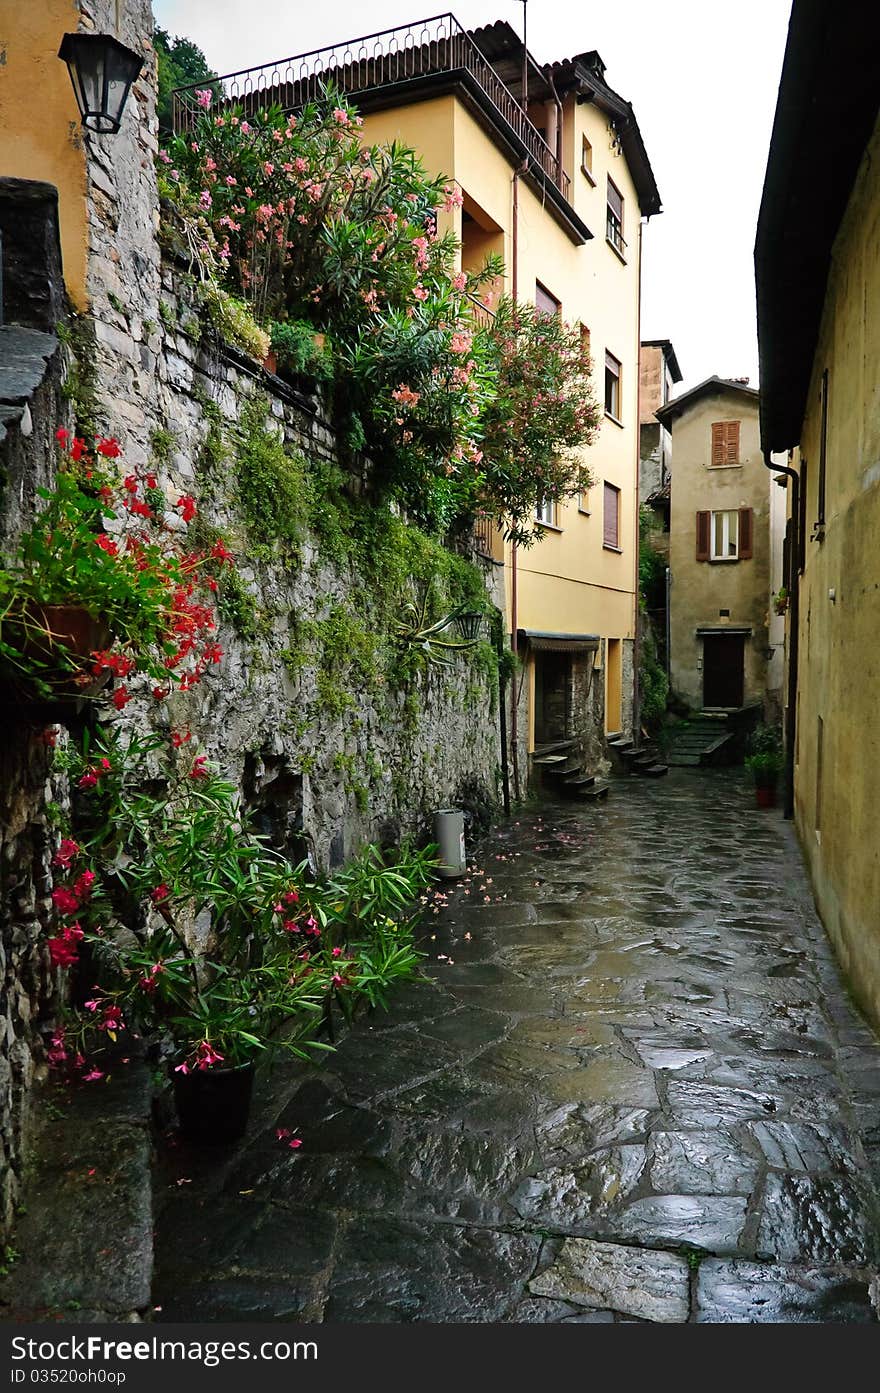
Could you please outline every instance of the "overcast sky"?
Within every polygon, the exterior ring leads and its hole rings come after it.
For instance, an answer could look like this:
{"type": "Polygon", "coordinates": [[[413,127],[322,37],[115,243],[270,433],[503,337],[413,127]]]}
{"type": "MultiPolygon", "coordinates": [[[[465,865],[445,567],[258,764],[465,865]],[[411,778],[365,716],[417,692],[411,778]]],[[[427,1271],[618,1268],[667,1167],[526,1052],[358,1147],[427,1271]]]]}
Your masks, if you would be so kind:
{"type": "MultiPolygon", "coordinates": [[[[585,6],[581,0],[544,0],[529,4],[528,44],[540,63],[596,48],[607,65],[606,80],[634,106],[666,211],[648,221],[644,237],[642,337],[672,339],[685,379],[678,392],[712,374],[749,377],[757,384],[757,354],[752,249],[790,9],[790,0],[739,0],[735,6],[711,0],[617,0],[605,5],[585,6]]],[[[219,74],[300,53],[443,11],[428,0],[372,0],[370,6],[339,0],[153,0],[157,24],[196,41],[219,74]]],[[[459,0],[451,9],[467,28],[505,17],[520,31],[524,7],[518,0],[459,0]]]]}

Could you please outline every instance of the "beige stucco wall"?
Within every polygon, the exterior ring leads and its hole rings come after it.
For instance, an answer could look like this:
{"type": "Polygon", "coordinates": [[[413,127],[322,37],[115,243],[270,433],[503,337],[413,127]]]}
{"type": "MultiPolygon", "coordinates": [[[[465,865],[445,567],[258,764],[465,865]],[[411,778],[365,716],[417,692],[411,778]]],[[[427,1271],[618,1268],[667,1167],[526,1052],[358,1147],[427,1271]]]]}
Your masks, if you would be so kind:
{"type": "Polygon", "coordinates": [[[747,626],[751,631],[744,644],[744,701],[763,700],[766,688],[770,568],[769,507],[770,474],[764,465],[760,449],[757,401],[740,393],[720,391],[700,398],[674,422],[672,430],[674,465],[670,515],[671,619],[671,679],[673,690],[695,708],[703,707],[703,642],[697,627],[747,626]],[[696,512],[703,510],[716,511],[748,507],[753,509],[753,557],[745,561],[696,561],[696,512]],[[740,465],[711,466],[711,423],[725,420],[740,420],[740,465]],[[723,609],[730,610],[729,619],[720,616],[723,609]]]}
{"type": "MultiPolygon", "coordinates": [[[[522,300],[533,300],[536,280],[561,301],[564,320],[584,323],[590,330],[596,396],[603,399],[605,349],[621,361],[622,426],[605,417],[587,458],[597,486],[590,495],[588,512],[575,499],[558,507],[556,529],[546,528],[541,543],[517,554],[517,627],[546,631],[597,634],[603,638],[632,639],[634,631],[637,540],[638,409],[640,220],[637,197],[624,157],[610,150],[607,119],[595,106],[568,101],[565,111],[563,161],[571,180],[571,203],[595,236],[585,245],[574,244],[523,180],[519,185],[518,242],[518,294],[522,300]],[[624,262],[605,239],[606,177],[609,172],[625,199],[624,236],[628,244],[624,262]],[[603,548],[602,485],[605,479],[620,489],[620,552],[603,548]],[[594,184],[580,170],[582,133],[592,142],[594,184]]],[[[501,231],[495,241],[507,268],[506,289],[511,290],[513,208],[512,165],[460,101],[449,96],[367,116],[364,131],[368,140],[399,139],[416,147],[429,171],[449,174],[501,231]]],[[[504,547],[509,623],[511,616],[511,549],[504,547]]],[[[461,235],[461,213],[452,220],[453,229],[461,235]]]]}
{"type": "Polygon", "coordinates": [[[806,557],[800,604],[798,729],[795,776],[796,818],[820,913],[862,1005],[880,1026],[880,722],[877,717],[880,665],[880,314],[880,125],[866,151],[835,245],[801,441],[801,452],[808,462],[806,557]],[[821,542],[808,540],[817,514],[821,374],[829,368],[825,537],[821,542]],[[818,770],[819,719],[823,724],[821,781],[818,770]]]}
{"type": "Polygon", "coordinates": [[[86,172],[79,115],[66,65],[56,57],[63,33],[78,29],[81,10],[76,0],[0,0],[0,175],[46,181],[58,187],[60,234],[65,282],[73,303],[82,310],[86,304],[86,265],[88,232],[86,198],[86,172]]]}

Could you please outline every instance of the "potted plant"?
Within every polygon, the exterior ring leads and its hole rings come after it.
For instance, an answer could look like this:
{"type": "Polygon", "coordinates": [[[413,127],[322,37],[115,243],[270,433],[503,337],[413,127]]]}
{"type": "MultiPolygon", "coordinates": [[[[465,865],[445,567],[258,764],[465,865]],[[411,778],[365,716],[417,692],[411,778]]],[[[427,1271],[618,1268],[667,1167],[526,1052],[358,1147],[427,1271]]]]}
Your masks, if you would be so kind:
{"type": "Polygon", "coordinates": [[[186,542],[187,526],[196,515],[195,501],[187,494],[168,499],[152,473],[124,475],[112,463],[122,454],[114,438],[99,438],[93,451],[63,428],[56,433],[62,456],[54,488],[38,490],[42,505],[8,562],[0,565],[0,691],[6,705],[43,720],[62,719],[71,705],[97,694],[113,676],[117,681],[112,700],[119,709],[130,699],[127,681],[139,672],[153,679],[155,695],[167,695],[175,681],[187,688],[222,656],[214,640],[215,621],[212,600],[218,569],[233,558],[220,541],[208,552],[195,551],[186,542]]]}
{"type": "Polygon", "coordinates": [[[784,757],[781,734],[776,726],[761,725],[754,730],[749,740],[749,750],[745,759],[745,767],[752,773],[755,786],[757,807],[774,807],[776,800],[776,792],[779,776],[784,766],[784,757]]]}
{"type": "Polygon", "coordinates": [[[786,613],[788,606],[788,589],[783,585],[774,597],[774,608],[777,615],[781,616],[786,613]]]}
{"type": "Polygon", "coordinates": [[[255,1063],[271,1049],[284,1049],[304,1059],[333,1046],[322,1038],[335,1000],[349,1019],[359,1001],[383,1006],[387,988],[415,972],[418,961],[409,906],[430,878],[430,856],[409,852],[389,865],[375,847],[331,879],[323,880],[268,848],[241,806],[236,788],[209,769],[205,755],[194,755],[188,733],[175,732],[169,749],[164,736],[84,736],[81,749],[67,759],[76,795],[77,838],[65,838],[55,859],[57,877],[53,895],[59,922],[48,948],[55,967],[76,968],[84,945],[90,950],[91,991],[53,1044],[54,1065],[90,1082],[104,1075],[107,1044],[125,1030],[150,1039],[168,1067],[181,1131],[190,1140],[206,1144],[232,1141],[246,1130],[255,1063]]]}

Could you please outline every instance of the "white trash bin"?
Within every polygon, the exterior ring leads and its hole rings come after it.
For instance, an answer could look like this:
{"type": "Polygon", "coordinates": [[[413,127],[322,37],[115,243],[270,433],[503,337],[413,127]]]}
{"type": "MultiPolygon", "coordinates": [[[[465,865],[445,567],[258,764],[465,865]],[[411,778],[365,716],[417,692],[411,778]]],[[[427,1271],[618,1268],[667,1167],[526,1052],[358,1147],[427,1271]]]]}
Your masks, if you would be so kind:
{"type": "Polygon", "coordinates": [[[464,812],[458,809],[443,809],[436,812],[434,816],[434,839],[438,846],[439,864],[436,871],[443,878],[455,878],[463,875],[466,869],[466,851],[464,831],[464,812]]]}

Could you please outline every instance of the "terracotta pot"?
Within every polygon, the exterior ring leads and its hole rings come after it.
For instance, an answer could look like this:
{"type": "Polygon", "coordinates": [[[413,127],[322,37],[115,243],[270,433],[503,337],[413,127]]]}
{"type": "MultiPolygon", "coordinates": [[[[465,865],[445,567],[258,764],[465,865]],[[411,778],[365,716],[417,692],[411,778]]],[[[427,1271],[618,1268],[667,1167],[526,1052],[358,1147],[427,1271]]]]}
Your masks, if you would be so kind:
{"type": "Polygon", "coordinates": [[[232,1067],[195,1069],[185,1074],[170,1068],[178,1119],[182,1136],[195,1144],[214,1145],[232,1142],[240,1138],[246,1130],[250,1112],[255,1067],[253,1063],[232,1067]]]}
{"type": "Polygon", "coordinates": [[[277,357],[275,351],[270,349],[263,361],[263,365],[266,370],[273,374],[277,374],[277,357]]]}
{"type": "Polygon", "coordinates": [[[314,344],[316,352],[321,352],[325,348],[326,342],[326,335],[322,332],[315,332],[313,335],[314,344]]]}
{"type": "Polygon", "coordinates": [[[756,806],[764,808],[776,807],[776,783],[770,785],[756,785],[755,791],[756,795],[756,806]]]}
{"type": "Polygon", "coordinates": [[[82,699],[96,695],[109,681],[110,673],[106,670],[95,678],[86,672],[92,652],[107,649],[113,639],[108,625],[78,605],[43,605],[31,600],[22,607],[20,619],[7,620],[26,663],[32,665],[39,680],[50,689],[46,694],[24,673],[8,670],[2,675],[2,704],[19,708],[31,706],[61,711],[82,699]],[[81,670],[84,680],[78,681],[78,672],[69,670],[71,662],[81,670]]]}

